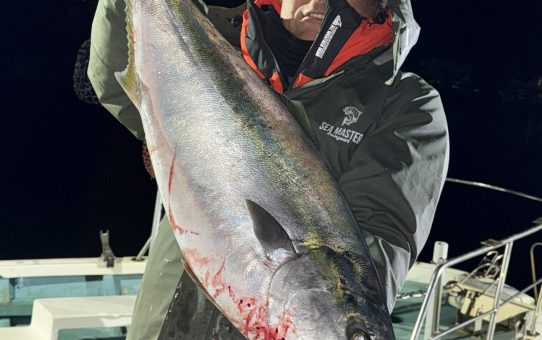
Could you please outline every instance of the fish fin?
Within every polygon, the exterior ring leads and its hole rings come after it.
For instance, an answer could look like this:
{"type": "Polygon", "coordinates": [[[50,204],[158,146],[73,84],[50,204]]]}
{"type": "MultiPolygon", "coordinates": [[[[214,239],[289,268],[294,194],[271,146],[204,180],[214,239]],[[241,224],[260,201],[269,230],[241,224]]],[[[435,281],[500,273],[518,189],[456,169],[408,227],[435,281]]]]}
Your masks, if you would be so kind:
{"type": "Polygon", "coordinates": [[[125,9],[126,17],[126,26],[128,45],[128,63],[126,69],[120,72],[115,72],[115,77],[130,99],[139,110],[139,103],[137,87],[138,81],[135,65],[134,56],[134,47],[133,43],[134,39],[133,18],[132,14],[133,12],[133,0],[127,0],[125,9]]]}
{"type": "Polygon", "coordinates": [[[247,207],[253,222],[254,233],[261,245],[268,254],[272,254],[276,249],[283,249],[292,253],[296,253],[294,246],[289,236],[277,220],[268,212],[264,208],[252,201],[247,199],[246,201],[247,207]]]}

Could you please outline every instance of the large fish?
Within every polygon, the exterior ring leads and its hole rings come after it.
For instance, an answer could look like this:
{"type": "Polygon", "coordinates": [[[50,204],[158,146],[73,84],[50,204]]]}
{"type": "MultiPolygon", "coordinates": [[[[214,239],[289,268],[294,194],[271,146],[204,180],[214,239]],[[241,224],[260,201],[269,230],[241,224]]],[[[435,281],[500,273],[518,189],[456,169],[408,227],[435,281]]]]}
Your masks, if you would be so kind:
{"type": "Polygon", "coordinates": [[[280,100],[247,66],[240,56],[216,31],[190,0],[126,0],[130,55],[128,68],[117,78],[141,112],[145,133],[164,206],[187,265],[208,295],[225,316],[249,339],[394,339],[392,325],[374,267],[361,234],[348,206],[314,146],[280,100]]]}

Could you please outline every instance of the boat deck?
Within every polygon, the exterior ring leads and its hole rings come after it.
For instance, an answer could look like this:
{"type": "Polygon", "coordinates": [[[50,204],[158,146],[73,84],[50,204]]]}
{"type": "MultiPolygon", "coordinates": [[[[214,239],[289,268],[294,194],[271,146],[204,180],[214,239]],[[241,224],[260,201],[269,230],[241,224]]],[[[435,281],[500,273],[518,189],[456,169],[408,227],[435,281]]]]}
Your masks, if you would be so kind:
{"type": "MultiPolygon", "coordinates": [[[[392,318],[395,334],[397,340],[406,340],[410,339],[412,333],[423,302],[424,296],[418,296],[405,299],[399,299],[396,304],[392,314],[392,318]]],[[[456,324],[458,317],[458,309],[446,303],[441,304],[440,325],[441,323],[440,331],[444,331],[450,328],[456,324]]],[[[472,329],[454,331],[451,335],[445,336],[441,339],[453,340],[452,339],[476,340],[485,339],[484,334],[489,322],[484,322],[483,326],[482,336],[473,336],[472,329]]],[[[493,340],[509,340],[514,339],[514,333],[515,332],[498,325],[493,340]]],[[[407,281],[402,292],[403,293],[425,291],[428,285],[417,282],[407,281]]],[[[423,339],[423,332],[420,338],[423,339]]]]}
{"type": "MultiPolygon", "coordinates": [[[[139,288],[146,261],[138,262],[128,258],[115,259],[114,268],[107,267],[102,258],[42,260],[0,261],[0,340],[25,340],[21,338],[2,338],[2,327],[24,326],[30,324],[33,311],[34,300],[46,298],[81,297],[81,301],[86,297],[100,296],[113,298],[120,295],[135,295],[139,288]]],[[[455,282],[456,292],[449,290],[444,292],[441,300],[439,322],[439,332],[443,332],[453,327],[467,315],[472,304],[466,307],[465,298],[467,292],[474,293],[478,304],[481,297],[490,299],[470,311],[476,310],[477,316],[482,311],[491,309],[496,291],[495,285],[473,277],[469,273],[449,267],[443,273],[442,282],[455,282]]],[[[419,262],[410,270],[405,284],[392,314],[393,325],[397,340],[410,340],[420,312],[427,304],[425,296],[435,282],[432,276],[444,262],[439,265],[419,262]]],[[[498,294],[502,300],[510,299],[508,307],[515,308],[514,313],[501,309],[496,313],[498,321],[492,340],[528,339],[516,336],[515,326],[529,313],[533,315],[536,305],[534,298],[506,285],[498,294]]],[[[101,325],[93,328],[84,328],[79,324],[70,324],[68,329],[59,329],[58,340],[119,340],[124,339],[127,327],[101,325]]],[[[440,339],[486,339],[485,334],[490,322],[480,320],[476,325],[479,329],[479,335],[473,333],[475,322],[440,339]]],[[[542,334],[542,316],[539,315],[536,330],[542,334]]],[[[116,317],[106,310],[97,313],[102,317],[116,317]]],[[[415,340],[430,338],[424,336],[422,323],[422,333],[415,340]]],[[[539,336],[527,338],[531,340],[542,340],[539,336]]],[[[116,323],[116,325],[128,325],[129,323],[116,323]]],[[[427,315],[435,315],[428,311],[427,315]]]]}

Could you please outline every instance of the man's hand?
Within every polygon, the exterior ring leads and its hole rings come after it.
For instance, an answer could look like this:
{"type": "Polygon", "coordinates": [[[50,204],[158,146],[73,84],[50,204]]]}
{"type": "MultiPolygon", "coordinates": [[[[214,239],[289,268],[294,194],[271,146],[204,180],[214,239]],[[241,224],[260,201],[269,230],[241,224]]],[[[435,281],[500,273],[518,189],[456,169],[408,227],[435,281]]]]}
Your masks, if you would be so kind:
{"type": "Polygon", "coordinates": [[[147,172],[150,176],[151,180],[155,179],[155,176],[151,160],[149,151],[145,141],[143,141],[142,148],[142,155],[144,166],[147,172]]]}

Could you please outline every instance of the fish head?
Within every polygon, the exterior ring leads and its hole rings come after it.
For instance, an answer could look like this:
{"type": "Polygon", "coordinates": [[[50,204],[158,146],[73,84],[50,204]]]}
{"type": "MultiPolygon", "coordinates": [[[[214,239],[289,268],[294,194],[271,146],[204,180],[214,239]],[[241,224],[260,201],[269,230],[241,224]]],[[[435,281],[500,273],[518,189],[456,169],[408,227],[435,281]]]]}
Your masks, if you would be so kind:
{"type": "MultiPolygon", "coordinates": [[[[375,269],[368,253],[358,249],[358,245],[333,247],[334,242],[316,235],[309,235],[300,242],[293,242],[285,228],[281,224],[268,210],[251,200],[246,200],[247,206],[253,221],[254,234],[260,245],[275,269],[269,283],[267,294],[267,327],[256,327],[256,338],[267,338],[283,340],[291,339],[362,340],[390,340],[395,339],[390,317],[375,269]],[[356,249],[348,252],[345,248],[356,249]]],[[[364,246],[360,243],[359,248],[364,246]]]]}
{"type": "Polygon", "coordinates": [[[274,275],[269,288],[269,301],[268,316],[270,327],[276,329],[277,333],[282,332],[284,336],[276,339],[330,339],[353,340],[390,340],[394,338],[390,317],[380,292],[377,276],[360,278],[359,268],[353,264],[352,257],[347,254],[337,252],[325,246],[308,250],[292,258],[280,266],[274,275]],[[278,324],[282,327],[273,327],[278,324]],[[286,322],[287,328],[284,332],[286,322]]]}

